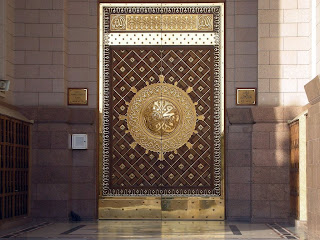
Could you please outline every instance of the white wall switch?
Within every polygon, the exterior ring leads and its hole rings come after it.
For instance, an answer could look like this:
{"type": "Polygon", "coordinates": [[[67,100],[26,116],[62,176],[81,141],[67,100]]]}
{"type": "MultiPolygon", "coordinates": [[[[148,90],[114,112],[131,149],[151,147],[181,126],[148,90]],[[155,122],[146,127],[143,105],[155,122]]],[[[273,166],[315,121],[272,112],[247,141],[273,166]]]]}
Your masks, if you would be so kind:
{"type": "Polygon", "coordinates": [[[72,134],[72,149],[88,149],[88,143],[87,134],[72,134]]]}

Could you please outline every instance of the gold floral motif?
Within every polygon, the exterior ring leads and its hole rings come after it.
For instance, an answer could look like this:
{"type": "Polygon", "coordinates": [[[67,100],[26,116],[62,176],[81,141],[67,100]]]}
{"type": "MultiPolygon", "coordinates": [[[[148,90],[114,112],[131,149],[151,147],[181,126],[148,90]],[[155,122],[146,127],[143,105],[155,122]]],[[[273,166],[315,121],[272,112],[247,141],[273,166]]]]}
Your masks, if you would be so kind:
{"type": "Polygon", "coordinates": [[[213,31],[213,14],[111,14],[110,29],[112,31],[213,31]]]}

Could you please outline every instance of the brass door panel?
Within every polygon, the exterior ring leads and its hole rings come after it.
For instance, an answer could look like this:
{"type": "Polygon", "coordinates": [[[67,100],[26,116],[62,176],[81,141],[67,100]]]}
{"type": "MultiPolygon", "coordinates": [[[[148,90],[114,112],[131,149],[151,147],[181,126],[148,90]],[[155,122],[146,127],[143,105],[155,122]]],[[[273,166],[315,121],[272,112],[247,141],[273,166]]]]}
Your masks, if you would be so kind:
{"type": "Polygon", "coordinates": [[[106,197],[99,200],[99,219],[161,219],[161,197],[106,197]]]}
{"type": "Polygon", "coordinates": [[[162,219],[185,219],[208,220],[224,220],[224,202],[222,199],[206,197],[192,197],[188,198],[178,197],[162,197],[162,219]]]}
{"type": "Polygon", "coordinates": [[[105,197],[99,200],[99,219],[164,219],[179,220],[183,219],[208,220],[224,220],[225,208],[223,199],[208,197],[105,197]]]}

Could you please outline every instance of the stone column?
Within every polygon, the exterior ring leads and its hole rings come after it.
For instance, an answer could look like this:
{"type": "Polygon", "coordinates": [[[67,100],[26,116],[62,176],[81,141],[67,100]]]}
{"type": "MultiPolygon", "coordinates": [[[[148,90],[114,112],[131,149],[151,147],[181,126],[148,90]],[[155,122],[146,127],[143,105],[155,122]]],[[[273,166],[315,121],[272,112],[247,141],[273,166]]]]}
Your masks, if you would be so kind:
{"type": "Polygon", "coordinates": [[[305,89],[311,106],[308,110],[307,123],[307,139],[306,137],[307,145],[307,218],[308,232],[309,238],[307,239],[314,240],[320,238],[319,225],[320,227],[320,209],[319,205],[320,187],[320,126],[320,77],[319,75],[311,81],[305,85],[305,89]]]}

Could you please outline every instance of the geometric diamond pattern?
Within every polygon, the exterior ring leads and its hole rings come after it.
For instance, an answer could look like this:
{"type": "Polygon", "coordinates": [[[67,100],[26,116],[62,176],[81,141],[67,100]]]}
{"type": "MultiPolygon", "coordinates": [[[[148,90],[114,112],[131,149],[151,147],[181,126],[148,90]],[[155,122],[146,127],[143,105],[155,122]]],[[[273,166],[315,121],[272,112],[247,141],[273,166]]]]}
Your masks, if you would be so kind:
{"type": "Polygon", "coordinates": [[[214,138],[213,111],[212,107],[215,94],[213,86],[214,72],[213,62],[214,51],[213,47],[198,47],[194,48],[180,47],[169,47],[163,48],[154,46],[142,49],[136,49],[125,46],[123,47],[111,48],[111,98],[110,119],[113,139],[111,144],[110,175],[110,189],[131,190],[152,190],[167,189],[173,192],[185,190],[192,190],[196,191],[213,189],[214,167],[213,159],[214,153],[213,142],[214,138]],[[134,141],[130,134],[126,132],[127,128],[123,120],[119,120],[119,115],[126,115],[127,107],[126,103],[131,101],[134,95],[130,89],[134,86],[138,91],[146,86],[146,82],[153,83],[159,82],[159,74],[165,75],[165,82],[171,84],[176,83],[179,88],[185,90],[189,87],[193,87],[193,91],[189,95],[193,102],[197,102],[196,113],[205,117],[203,121],[197,121],[195,132],[188,141],[194,146],[190,149],[184,145],[178,149],[176,154],[171,152],[164,153],[164,160],[160,161],[157,153],[151,152],[146,153],[145,149],[137,145],[134,149],[129,146],[134,141]]]}

